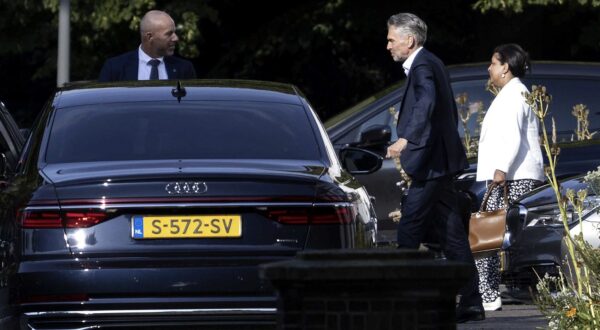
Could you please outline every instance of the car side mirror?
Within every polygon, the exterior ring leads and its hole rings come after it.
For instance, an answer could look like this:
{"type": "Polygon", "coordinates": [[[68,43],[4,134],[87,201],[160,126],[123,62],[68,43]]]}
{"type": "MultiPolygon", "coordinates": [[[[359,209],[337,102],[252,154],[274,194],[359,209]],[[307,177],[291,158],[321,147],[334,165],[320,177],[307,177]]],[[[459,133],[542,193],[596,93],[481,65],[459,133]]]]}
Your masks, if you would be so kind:
{"type": "Polygon", "coordinates": [[[363,147],[382,146],[386,146],[391,140],[391,130],[390,126],[386,125],[372,125],[362,132],[360,136],[360,146],[363,147]]]}
{"type": "Polygon", "coordinates": [[[344,168],[351,174],[370,174],[380,169],[383,163],[383,157],[371,151],[353,147],[345,147],[340,152],[340,159],[344,168]]]}

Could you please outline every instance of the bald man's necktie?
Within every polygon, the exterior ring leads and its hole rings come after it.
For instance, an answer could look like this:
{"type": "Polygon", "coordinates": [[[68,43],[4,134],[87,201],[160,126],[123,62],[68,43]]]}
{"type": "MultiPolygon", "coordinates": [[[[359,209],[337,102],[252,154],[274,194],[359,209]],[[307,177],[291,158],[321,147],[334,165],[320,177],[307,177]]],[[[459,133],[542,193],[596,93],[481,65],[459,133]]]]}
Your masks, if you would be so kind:
{"type": "Polygon", "coordinates": [[[157,80],[159,79],[158,70],[158,65],[160,64],[160,60],[156,59],[153,59],[149,61],[148,64],[152,66],[149,78],[151,80],[157,80]]]}

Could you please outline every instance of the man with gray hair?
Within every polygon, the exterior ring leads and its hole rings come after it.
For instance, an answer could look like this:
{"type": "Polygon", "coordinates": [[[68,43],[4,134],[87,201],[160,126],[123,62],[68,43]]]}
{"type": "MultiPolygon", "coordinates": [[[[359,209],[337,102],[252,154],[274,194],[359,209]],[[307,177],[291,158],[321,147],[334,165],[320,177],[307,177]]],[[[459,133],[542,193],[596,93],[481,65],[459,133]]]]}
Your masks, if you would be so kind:
{"type": "Polygon", "coordinates": [[[470,267],[470,277],[468,283],[460,291],[461,298],[456,310],[457,322],[462,322],[485,319],[485,314],[478,288],[478,278],[462,217],[458,195],[454,187],[453,178],[468,166],[465,152],[458,133],[458,113],[447,70],[441,60],[423,47],[427,37],[427,25],[416,15],[409,13],[400,13],[390,17],[388,21],[387,48],[394,61],[403,63],[403,68],[407,76],[403,98],[400,106],[397,127],[398,140],[388,147],[386,157],[393,158],[400,157],[401,166],[411,178],[412,182],[402,203],[402,217],[398,226],[397,237],[398,247],[416,249],[422,243],[427,232],[434,230],[438,233],[442,249],[447,259],[468,263],[470,267]]]}
{"type": "Polygon", "coordinates": [[[144,15],[140,23],[141,44],[139,48],[116,57],[111,58],[106,61],[100,73],[99,81],[145,80],[168,79],[192,79],[197,77],[192,62],[173,56],[178,39],[174,21],[165,11],[151,10],[144,15]]]}

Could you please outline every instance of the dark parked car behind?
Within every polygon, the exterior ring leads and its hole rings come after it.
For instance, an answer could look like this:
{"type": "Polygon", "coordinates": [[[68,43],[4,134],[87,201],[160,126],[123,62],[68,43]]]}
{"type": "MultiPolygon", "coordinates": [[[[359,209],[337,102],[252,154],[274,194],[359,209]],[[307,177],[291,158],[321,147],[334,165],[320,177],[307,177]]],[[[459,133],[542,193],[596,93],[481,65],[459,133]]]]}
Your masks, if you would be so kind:
{"type": "MultiPolygon", "coordinates": [[[[563,238],[565,229],[562,221],[555,193],[551,186],[545,185],[523,196],[513,203],[507,212],[507,233],[505,237],[505,250],[503,263],[504,267],[503,280],[513,297],[523,299],[531,299],[530,289],[535,290],[535,285],[538,281],[538,276],[543,277],[546,273],[556,277],[561,267],[564,274],[569,274],[569,268],[566,263],[568,254],[563,238]]],[[[585,189],[588,193],[583,205],[581,223],[577,213],[569,202],[567,210],[567,220],[571,237],[582,233],[585,240],[596,248],[600,248],[600,198],[585,182],[582,175],[564,180],[560,183],[563,194],[570,188],[575,192],[585,189]]]]}
{"type": "MultiPolygon", "coordinates": [[[[187,81],[181,89],[173,81],[110,84],[77,84],[58,90],[39,116],[13,176],[1,196],[0,240],[2,251],[0,298],[0,328],[7,328],[16,313],[22,329],[74,329],[97,327],[187,326],[223,324],[274,325],[275,299],[271,285],[258,277],[257,265],[293,257],[299,250],[368,247],[375,243],[376,218],[365,188],[343,169],[320,121],[300,92],[294,86],[263,82],[233,81],[187,81]]],[[[347,149],[342,162],[354,171],[367,173],[381,166],[381,157],[362,150],[347,149]]],[[[10,161],[5,163],[5,170],[13,165],[10,161]]]]}
{"type": "Polygon", "coordinates": [[[9,178],[14,174],[13,171],[16,165],[25,140],[23,135],[19,128],[6,108],[5,104],[0,101],[0,189],[2,189],[9,178]]]}
{"type": "MultiPolygon", "coordinates": [[[[572,115],[573,107],[578,104],[585,104],[589,110],[589,132],[600,131],[600,99],[597,94],[600,89],[600,63],[534,62],[530,73],[525,76],[524,82],[529,89],[534,85],[544,85],[552,96],[550,111],[546,119],[546,128],[551,129],[551,116],[555,119],[561,152],[558,163],[557,174],[561,177],[576,175],[596,168],[600,163],[600,133],[595,134],[592,140],[578,141],[575,134],[578,124],[576,117],[572,115]]],[[[386,146],[396,141],[396,113],[402,98],[402,82],[400,82],[332,118],[325,123],[329,135],[336,149],[353,146],[369,149],[384,155],[386,146]]],[[[457,98],[460,115],[465,119],[469,113],[471,117],[466,121],[467,132],[472,141],[478,141],[478,118],[483,118],[482,110],[486,111],[494,97],[486,88],[488,77],[487,68],[490,63],[478,63],[449,67],[454,93],[457,98]]],[[[392,160],[384,160],[382,169],[372,173],[356,176],[376,199],[375,207],[379,222],[379,240],[383,242],[392,242],[396,239],[394,222],[387,214],[399,208],[401,196],[400,186],[402,179],[397,164],[392,160]]],[[[475,181],[476,154],[470,153],[471,168],[457,177],[456,182],[458,188],[468,193],[472,201],[471,207],[474,212],[479,207],[485,188],[484,183],[475,181]]],[[[459,132],[466,141],[465,130],[462,121],[459,125],[459,132]]]]}

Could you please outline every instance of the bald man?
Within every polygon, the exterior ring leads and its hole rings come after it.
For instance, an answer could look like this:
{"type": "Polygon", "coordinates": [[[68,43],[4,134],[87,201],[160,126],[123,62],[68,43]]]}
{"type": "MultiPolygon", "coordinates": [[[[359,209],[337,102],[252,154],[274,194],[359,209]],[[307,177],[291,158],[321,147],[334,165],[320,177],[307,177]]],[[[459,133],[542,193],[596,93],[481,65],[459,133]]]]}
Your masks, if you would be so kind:
{"type": "Polygon", "coordinates": [[[173,56],[178,39],[174,21],[166,12],[153,10],[146,13],[140,23],[141,44],[138,49],[109,59],[104,64],[99,76],[99,81],[151,80],[160,79],[196,79],[196,73],[192,63],[186,60],[173,56]]]}

